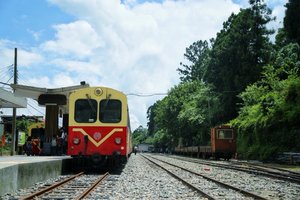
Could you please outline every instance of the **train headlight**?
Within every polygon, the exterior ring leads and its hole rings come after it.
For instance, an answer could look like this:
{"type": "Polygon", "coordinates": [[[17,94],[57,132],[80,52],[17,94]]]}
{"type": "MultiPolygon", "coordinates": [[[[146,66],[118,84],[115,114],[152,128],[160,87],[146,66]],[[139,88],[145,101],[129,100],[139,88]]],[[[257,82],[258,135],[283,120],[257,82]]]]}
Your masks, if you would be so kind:
{"type": "Polygon", "coordinates": [[[80,138],[73,138],[73,144],[78,145],[80,142],[80,138]]]}
{"type": "Polygon", "coordinates": [[[101,96],[103,92],[104,91],[100,88],[96,88],[94,92],[95,95],[97,96],[101,96]]]}
{"type": "Polygon", "coordinates": [[[115,143],[117,144],[121,144],[121,139],[122,138],[118,137],[116,138],[115,139],[115,143]]]}

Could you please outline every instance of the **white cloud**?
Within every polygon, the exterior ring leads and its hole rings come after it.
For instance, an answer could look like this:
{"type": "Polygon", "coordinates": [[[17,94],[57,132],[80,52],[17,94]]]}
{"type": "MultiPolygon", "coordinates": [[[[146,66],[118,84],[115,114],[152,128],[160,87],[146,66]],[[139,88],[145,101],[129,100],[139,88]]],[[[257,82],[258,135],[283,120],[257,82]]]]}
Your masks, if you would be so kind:
{"type": "Polygon", "coordinates": [[[74,79],[70,78],[72,77],[67,75],[69,74],[64,73],[61,73],[57,74],[53,79],[54,84],[55,82],[55,88],[64,87],[68,86],[79,85],[79,82],[74,82],[74,79]]]}
{"type": "MultiPolygon", "coordinates": [[[[146,94],[167,92],[170,88],[179,82],[179,76],[176,70],[184,59],[185,48],[197,40],[207,40],[215,36],[222,27],[222,23],[228,19],[229,15],[233,12],[237,13],[241,6],[228,0],[193,0],[163,1],[163,3],[147,2],[140,4],[135,0],[126,0],[122,3],[118,0],[49,0],[52,4],[58,6],[64,11],[76,17],[76,21],[64,24],[57,24],[53,27],[56,33],[54,38],[41,44],[39,48],[42,55],[39,60],[35,53],[30,56],[39,63],[44,56],[47,63],[44,68],[47,73],[39,77],[32,77],[28,82],[38,85],[45,84],[41,87],[57,87],[75,85],[84,80],[91,85],[101,85],[118,89],[126,93],[141,93],[146,94]]],[[[149,98],[143,98],[129,95],[129,106],[133,130],[140,125],[146,126],[146,111],[149,106],[162,97],[158,96],[149,98]]],[[[23,59],[30,60],[28,53],[23,59]]],[[[278,6],[278,13],[282,12],[278,6]]],[[[244,0],[240,2],[246,4],[244,0]]]]}
{"type": "MultiPolygon", "coordinates": [[[[65,70],[65,72],[75,72],[79,74],[90,75],[90,74],[95,75],[101,75],[101,71],[99,71],[99,68],[97,68],[97,64],[95,63],[88,62],[75,60],[60,59],[56,59],[50,62],[53,64],[65,70]]],[[[102,66],[100,65],[98,65],[98,66],[102,66]]]]}
{"type": "MultiPolygon", "coordinates": [[[[179,76],[176,70],[183,59],[185,48],[199,39],[203,40],[212,38],[222,28],[222,24],[232,12],[238,12],[239,6],[229,1],[210,0],[168,1],[162,3],[148,2],[139,5],[136,1],[124,1],[122,5],[119,0],[101,1],[97,0],[83,1],[61,0],[52,0],[51,3],[57,5],[63,10],[77,17],[78,21],[67,24],[61,24],[54,27],[57,32],[55,39],[42,44],[43,49],[52,53],[56,52],[59,56],[54,59],[51,63],[62,68],[67,76],[73,76],[71,80],[65,78],[70,83],[84,79],[91,85],[102,85],[118,89],[126,93],[165,93],[175,84],[179,83],[179,76]],[[71,58],[64,58],[65,54],[71,58]]],[[[146,126],[146,112],[148,107],[161,97],[143,98],[130,96],[129,101],[133,128],[137,128],[141,124],[146,126]]],[[[58,81],[61,78],[53,78],[58,81]]]]}
{"type": "Polygon", "coordinates": [[[18,65],[25,67],[30,67],[30,65],[42,62],[44,59],[42,55],[34,52],[32,50],[30,51],[26,51],[22,49],[19,49],[18,52],[18,65]]]}
{"type": "Polygon", "coordinates": [[[22,70],[23,69],[28,70],[31,66],[41,62],[44,61],[44,57],[40,54],[36,52],[36,49],[30,48],[32,49],[27,49],[23,48],[23,46],[14,42],[6,40],[0,40],[0,56],[1,62],[0,69],[4,71],[4,67],[11,66],[11,75],[8,70],[8,68],[6,72],[2,71],[1,76],[2,82],[7,82],[9,79],[11,84],[13,79],[10,79],[11,76],[13,71],[14,58],[15,54],[14,48],[18,46],[17,50],[17,61],[18,71],[22,70]]]}
{"type": "Polygon", "coordinates": [[[0,40],[0,53],[1,63],[1,67],[8,66],[14,63],[14,50],[13,48],[9,48],[9,46],[14,46],[14,43],[11,42],[6,40],[0,40]]]}
{"type": "Polygon", "coordinates": [[[48,41],[42,44],[42,48],[46,51],[54,52],[58,54],[65,55],[71,55],[75,57],[84,58],[92,55],[94,49],[103,45],[101,40],[90,24],[88,22],[80,20],[81,21],[77,21],[67,24],[63,24],[55,25],[54,28],[57,32],[55,40],[48,41]]]}
{"type": "MultiPolygon", "coordinates": [[[[225,21],[232,12],[237,12],[240,8],[229,1],[209,0],[202,1],[167,1],[162,4],[156,3],[147,3],[128,6],[118,3],[118,1],[97,1],[97,5],[89,6],[90,2],[83,1],[77,4],[70,5],[67,1],[60,1],[56,3],[62,8],[65,8],[73,14],[88,21],[95,29],[95,30],[106,42],[103,48],[96,49],[96,54],[101,56],[93,58],[103,64],[104,67],[98,69],[105,73],[102,80],[99,84],[108,85],[127,92],[146,93],[167,92],[168,89],[179,82],[179,77],[176,70],[179,66],[180,61],[182,61],[185,50],[193,41],[208,39],[215,37],[216,32],[221,29],[223,21],[225,21]],[[79,8],[86,8],[79,11],[79,8]]],[[[148,98],[128,97],[135,100],[129,101],[130,110],[142,125],[146,126],[146,109],[157,100],[160,96],[156,98],[148,98]]],[[[138,122],[133,127],[138,127],[138,122]]]]}
{"type": "Polygon", "coordinates": [[[51,80],[48,76],[44,75],[45,76],[37,77],[38,76],[33,77],[28,80],[27,79],[27,84],[25,85],[29,85],[43,88],[51,88],[52,86],[51,80]]]}
{"type": "Polygon", "coordinates": [[[44,31],[42,30],[38,31],[34,31],[30,29],[27,29],[27,33],[28,32],[31,34],[35,41],[39,41],[41,36],[42,35],[44,31]]]}

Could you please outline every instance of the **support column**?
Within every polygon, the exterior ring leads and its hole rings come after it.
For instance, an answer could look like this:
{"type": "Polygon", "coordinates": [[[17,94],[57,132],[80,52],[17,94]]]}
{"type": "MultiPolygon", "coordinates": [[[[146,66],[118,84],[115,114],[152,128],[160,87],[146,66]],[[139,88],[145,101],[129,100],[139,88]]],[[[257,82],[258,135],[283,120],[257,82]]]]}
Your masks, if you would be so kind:
{"type": "Polygon", "coordinates": [[[58,105],[46,105],[46,114],[45,131],[45,141],[50,142],[51,142],[52,137],[58,133],[58,113],[59,109],[58,105]]]}
{"type": "Polygon", "coordinates": [[[69,123],[68,122],[69,118],[69,114],[63,114],[63,127],[67,130],[64,130],[68,132],[67,127],[68,129],[69,123]]]}
{"type": "MultiPolygon", "coordinates": [[[[13,109],[12,126],[12,139],[11,154],[12,156],[15,155],[17,146],[16,143],[17,142],[16,137],[17,132],[16,121],[16,114],[17,112],[15,106],[13,109]]],[[[18,77],[17,76],[17,48],[15,48],[15,52],[14,67],[14,84],[17,84],[18,77]]],[[[15,94],[15,89],[14,92],[15,94]]]]}

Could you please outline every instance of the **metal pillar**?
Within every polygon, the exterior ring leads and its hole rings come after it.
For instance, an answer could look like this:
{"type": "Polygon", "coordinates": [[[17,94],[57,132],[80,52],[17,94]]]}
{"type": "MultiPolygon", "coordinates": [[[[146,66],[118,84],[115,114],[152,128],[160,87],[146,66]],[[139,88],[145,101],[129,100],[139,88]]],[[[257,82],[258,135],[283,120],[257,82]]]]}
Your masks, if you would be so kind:
{"type": "MultiPolygon", "coordinates": [[[[15,107],[13,108],[12,125],[12,138],[11,151],[11,155],[15,155],[17,144],[16,146],[16,141],[17,135],[16,137],[17,132],[16,129],[17,131],[16,122],[16,112],[17,112],[15,107]]],[[[14,65],[14,84],[17,84],[18,77],[17,76],[17,48],[15,48],[14,65]]],[[[14,91],[15,93],[15,90],[14,91]]]]}
{"type": "Polygon", "coordinates": [[[58,113],[59,109],[58,105],[46,105],[46,114],[45,131],[45,141],[50,143],[53,136],[53,135],[57,135],[58,131],[58,113]]]}

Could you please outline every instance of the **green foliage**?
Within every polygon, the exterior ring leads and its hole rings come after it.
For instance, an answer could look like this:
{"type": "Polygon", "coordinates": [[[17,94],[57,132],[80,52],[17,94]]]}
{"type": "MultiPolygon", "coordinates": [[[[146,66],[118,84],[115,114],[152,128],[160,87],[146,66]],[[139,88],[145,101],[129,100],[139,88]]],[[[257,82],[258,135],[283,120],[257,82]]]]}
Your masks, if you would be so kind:
{"type": "Polygon", "coordinates": [[[230,121],[238,130],[238,153],[244,158],[265,159],[269,158],[275,153],[281,151],[300,151],[300,54],[299,39],[300,27],[298,18],[300,14],[299,9],[300,1],[290,0],[286,5],[287,9],[283,28],[279,29],[276,38],[276,44],[272,45],[269,40],[269,35],[275,31],[266,29],[267,23],[271,22],[271,11],[266,6],[263,0],[249,0],[250,8],[243,9],[237,14],[231,14],[227,21],[223,23],[223,28],[217,33],[217,37],[209,42],[200,40],[195,42],[187,48],[184,56],[189,64],[180,63],[181,67],[179,71],[181,83],[170,90],[167,96],[150,107],[147,112],[149,136],[147,141],[151,141],[158,148],[170,148],[180,145],[186,146],[207,144],[209,140],[209,127],[230,121]]]}
{"type": "Polygon", "coordinates": [[[147,139],[147,129],[146,129],[141,126],[139,127],[135,130],[134,130],[132,134],[133,138],[133,146],[137,146],[138,144],[145,143],[145,142],[147,139]]]}
{"type": "Polygon", "coordinates": [[[300,46],[300,20],[299,22],[300,14],[300,1],[298,0],[289,0],[289,1],[286,5],[286,14],[284,18],[284,29],[286,33],[287,38],[289,42],[295,42],[299,44],[300,46]]]}
{"type": "Polygon", "coordinates": [[[223,108],[219,114],[224,122],[234,118],[237,114],[236,104],[240,102],[236,95],[245,89],[247,85],[256,81],[259,79],[262,66],[269,61],[271,45],[267,36],[273,32],[266,29],[266,24],[271,20],[270,15],[270,10],[263,4],[259,1],[251,1],[251,8],[243,9],[237,14],[232,14],[229,18],[223,25],[223,29],[218,33],[210,54],[210,61],[211,61],[207,67],[207,74],[204,80],[214,85],[217,92],[220,92],[221,96],[221,104],[223,108]]]}
{"type": "Polygon", "coordinates": [[[300,151],[300,143],[295,143],[295,141],[300,141],[300,135],[294,133],[299,132],[300,128],[299,120],[300,116],[300,82],[299,69],[300,47],[296,44],[289,44],[278,51],[274,65],[268,65],[264,67],[263,78],[259,81],[247,87],[245,91],[240,94],[240,98],[244,101],[244,105],[239,112],[239,116],[234,120],[231,123],[238,128],[240,136],[239,139],[239,152],[248,158],[252,158],[255,154],[261,159],[265,159],[273,153],[278,151],[291,150],[300,151]]]}
{"type": "Polygon", "coordinates": [[[181,63],[179,64],[184,68],[182,69],[177,69],[182,76],[180,77],[181,81],[185,82],[186,81],[192,81],[196,80],[201,81],[203,80],[206,73],[208,64],[210,59],[209,54],[210,50],[208,42],[206,41],[198,40],[200,41],[195,42],[187,48],[186,47],[186,52],[184,56],[190,63],[191,61],[191,65],[189,65],[181,63]]]}
{"type": "Polygon", "coordinates": [[[2,147],[0,144],[0,155],[2,156],[6,156],[10,155],[11,149],[11,144],[6,144],[2,147]]]}
{"type": "Polygon", "coordinates": [[[161,148],[165,149],[166,147],[170,145],[169,142],[170,141],[170,137],[167,133],[166,131],[161,129],[162,130],[158,130],[155,134],[153,139],[153,143],[155,148],[161,148]]]}
{"type": "Polygon", "coordinates": [[[29,122],[27,119],[23,119],[21,120],[17,120],[16,124],[17,128],[19,131],[23,131],[28,134],[28,130],[29,122]]]}
{"type": "Polygon", "coordinates": [[[157,129],[155,122],[154,123],[155,114],[154,110],[155,110],[159,101],[158,102],[153,104],[153,105],[148,108],[147,113],[148,123],[147,121],[148,131],[149,136],[153,136],[157,129]]]}
{"type": "Polygon", "coordinates": [[[185,52],[184,56],[191,64],[181,64],[182,68],[178,69],[182,82],[195,81],[203,81],[208,84],[213,84],[215,92],[220,93],[220,107],[218,115],[218,123],[225,123],[237,116],[238,111],[236,105],[239,101],[237,94],[243,91],[247,85],[259,80],[262,67],[270,61],[272,45],[267,37],[275,31],[266,29],[266,24],[272,20],[271,16],[271,12],[261,0],[249,0],[251,7],[246,9],[241,9],[238,14],[232,14],[227,21],[223,23],[223,29],[217,35],[217,39],[210,39],[210,44],[206,41],[199,40],[188,47],[185,52]]]}
{"type": "Polygon", "coordinates": [[[156,146],[172,148],[179,145],[192,145],[207,144],[209,141],[209,129],[211,125],[215,121],[214,117],[219,108],[218,101],[219,103],[218,96],[214,93],[213,93],[211,88],[202,82],[196,81],[189,82],[184,82],[172,88],[164,99],[155,103],[150,109],[153,121],[151,122],[155,127],[154,138],[154,142],[156,146]]]}

